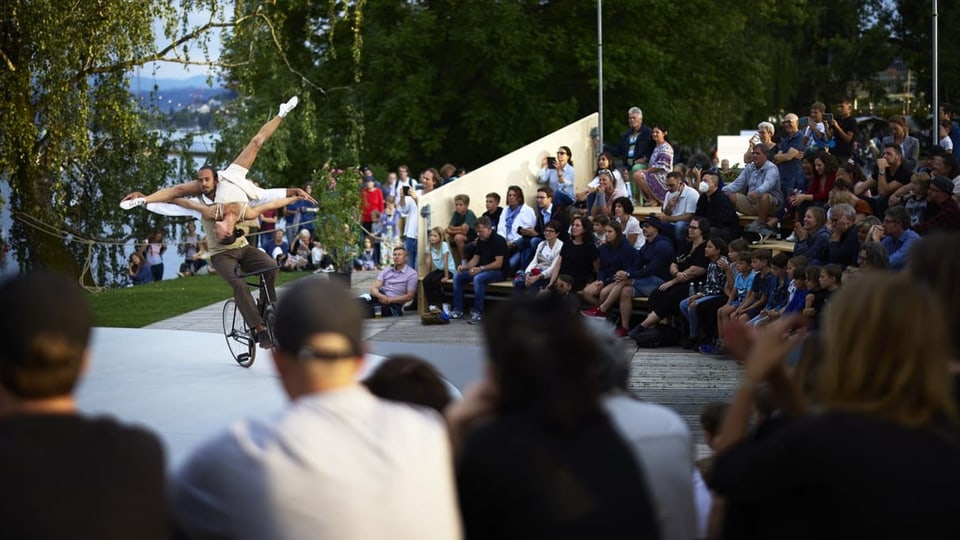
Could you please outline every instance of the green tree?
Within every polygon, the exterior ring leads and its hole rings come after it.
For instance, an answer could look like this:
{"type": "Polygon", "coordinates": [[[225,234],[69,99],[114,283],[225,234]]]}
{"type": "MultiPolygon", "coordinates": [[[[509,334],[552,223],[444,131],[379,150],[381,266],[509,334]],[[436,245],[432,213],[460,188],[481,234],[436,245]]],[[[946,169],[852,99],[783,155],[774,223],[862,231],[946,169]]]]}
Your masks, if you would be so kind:
{"type": "Polygon", "coordinates": [[[100,0],[74,4],[45,0],[7,0],[0,5],[0,144],[0,180],[7,181],[11,189],[9,207],[15,219],[10,239],[24,271],[43,265],[79,275],[89,262],[96,261],[100,273],[96,280],[104,284],[115,271],[121,247],[77,243],[70,238],[101,239],[144,234],[156,225],[145,212],[122,213],[115,205],[125,193],[135,190],[149,191],[162,185],[167,177],[186,178],[181,161],[167,158],[182,148],[170,142],[157,108],[136,106],[130,92],[127,74],[132,68],[157,60],[204,64],[208,61],[189,57],[182,48],[192,41],[204,46],[211,30],[234,23],[220,23],[218,18],[199,26],[190,25],[187,17],[192,10],[203,9],[219,18],[220,0],[163,0],[151,2],[100,0]],[[158,50],[152,28],[155,21],[162,20],[169,45],[158,50]]]}
{"type": "MultiPolygon", "coordinates": [[[[924,103],[929,107],[931,101],[929,93],[932,88],[932,68],[933,64],[932,41],[932,0],[909,1],[897,0],[897,8],[891,15],[892,41],[898,55],[904,59],[908,67],[917,73],[917,87],[926,91],[927,97],[924,103]]],[[[960,25],[960,12],[954,4],[941,1],[938,6],[939,80],[940,100],[957,106],[960,102],[960,57],[957,53],[960,49],[960,34],[956,30],[960,25]]]]}

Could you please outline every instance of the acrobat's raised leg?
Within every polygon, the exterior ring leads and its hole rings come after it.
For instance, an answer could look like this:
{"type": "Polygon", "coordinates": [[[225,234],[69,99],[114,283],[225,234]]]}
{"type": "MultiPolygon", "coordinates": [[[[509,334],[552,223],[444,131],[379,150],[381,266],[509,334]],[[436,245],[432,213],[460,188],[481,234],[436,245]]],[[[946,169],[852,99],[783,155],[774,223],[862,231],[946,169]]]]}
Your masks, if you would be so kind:
{"type": "Polygon", "coordinates": [[[294,96],[285,103],[281,104],[277,115],[261,127],[257,134],[253,137],[233,162],[235,164],[249,170],[254,162],[261,147],[269,139],[279,126],[282,119],[293,109],[298,105],[298,97],[294,96]]]}

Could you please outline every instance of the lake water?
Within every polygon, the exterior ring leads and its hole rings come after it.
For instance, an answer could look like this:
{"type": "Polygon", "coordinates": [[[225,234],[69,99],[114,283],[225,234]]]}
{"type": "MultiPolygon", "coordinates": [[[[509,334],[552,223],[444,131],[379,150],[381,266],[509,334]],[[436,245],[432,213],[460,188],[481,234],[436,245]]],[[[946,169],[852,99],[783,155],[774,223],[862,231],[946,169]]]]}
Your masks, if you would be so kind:
{"type": "MultiPolygon", "coordinates": [[[[164,270],[163,279],[173,279],[178,278],[179,265],[183,262],[182,256],[178,254],[176,244],[182,236],[182,229],[179,225],[174,228],[174,236],[164,237],[169,247],[163,256],[164,270]]],[[[195,136],[191,149],[195,170],[207,162],[207,155],[213,152],[219,137],[218,133],[208,133],[195,136]]],[[[10,194],[10,186],[8,180],[0,180],[0,196],[5,201],[0,212],[0,235],[8,242],[13,221],[9,208],[10,194]]],[[[0,278],[17,274],[19,269],[16,260],[15,253],[11,251],[5,257],[4,263],[0,269],[0,278]]],[[[124,260],[134,251],[135,247],[133,241],[124,251],[124,260]]],[[[186,130],[175,133],[174,138],[180,138],[186,135],[186,130]]],[[[109,238],[112,231],[106,228],[103,232],[103,237],[109,238]]],[[[171,184],[181,182],[184,180],[170,178],[167,183],[171,184]]],[[[104,201],[104,204],[112,204],[116,205],[119,201],[114,202],[104,201]]],[[[169,157],[173,160],[178,159],[175,155],[169,157]]],[[[124,212],[117,205],[117,212],[124,212]]],[[[140,208],[132,211],[146,211],[140,208]]]]}

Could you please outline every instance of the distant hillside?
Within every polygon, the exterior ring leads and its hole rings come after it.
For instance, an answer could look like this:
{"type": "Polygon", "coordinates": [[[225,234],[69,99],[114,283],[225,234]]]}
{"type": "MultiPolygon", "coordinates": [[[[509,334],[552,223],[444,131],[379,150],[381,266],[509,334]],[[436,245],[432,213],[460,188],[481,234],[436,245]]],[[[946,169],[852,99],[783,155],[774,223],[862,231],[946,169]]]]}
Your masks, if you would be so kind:
{"type": "Polygon", "coordinates": [[[222,82],[217,80],[213,81],[214,86],[208,86],[206,75],[199,75],[185,79],[157,79],[150,77],[132,75],[130,88],[133,94],[142,101],[147,101],[155,98],[159,100],[159,109],[165,112],[175,112],[185,109],[194,109],[215,99],[221,101],[229,101],[236,97],[235,93],[220,86],[222,82]]]}

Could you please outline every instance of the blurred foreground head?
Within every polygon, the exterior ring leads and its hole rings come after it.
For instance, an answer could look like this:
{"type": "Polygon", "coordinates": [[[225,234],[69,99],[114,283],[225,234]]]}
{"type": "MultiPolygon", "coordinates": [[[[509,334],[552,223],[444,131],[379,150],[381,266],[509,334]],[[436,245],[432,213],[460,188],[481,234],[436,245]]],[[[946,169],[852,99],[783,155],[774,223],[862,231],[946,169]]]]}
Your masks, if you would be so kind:
{"type": "Polygon", "coordinates": [[[86,294],[75,281],[61,274],[43,270],[39,270],[4,281],[0,286],[0,381],[5,391],[18,399],[29,400],[45,399],[70,395],[79,377],[87,352],[93,318],[86,294]]]}

